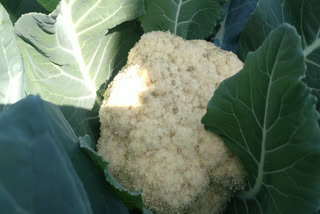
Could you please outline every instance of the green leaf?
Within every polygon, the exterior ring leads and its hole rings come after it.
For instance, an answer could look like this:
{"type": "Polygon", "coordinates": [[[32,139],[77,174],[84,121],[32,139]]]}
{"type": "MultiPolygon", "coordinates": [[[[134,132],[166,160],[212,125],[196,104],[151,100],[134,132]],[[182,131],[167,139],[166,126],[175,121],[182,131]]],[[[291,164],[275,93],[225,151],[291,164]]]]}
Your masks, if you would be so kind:
{"type": "Polygon", "coordinates": [[[15,23],[21,15],[26,13],[33,12],[40,12],[44,13],[48,12],[36,1],[38,0],[0,0],[0,2],[5,8],[9,14],[11,19],[13,23],[15,23]]]}
{"type": "Polygon", "coordinates": [[[112,175],[108,172],[108,162],[101,157],[96,151],[95,153],[94,146],[95,146],[88,135],[84,136],[86,137],[80,137],[80,143],[81,147],[89,156],[92,160],[100,169],[104,174],[106,180],[112,187],[117,194],[119,198],[123,201],[130,210],[137,210],[144,213],[150,213],[150,211],[144,208],[144,207],[141,194],[143,194],[141,190],[133,192],[130,191],[125,188],[115,180],[112,175]]]}
{"type": "Polygon", "coordinates": [[[128,214],[128,210],[112,190],[106,183],[102,173],[80,148],[79,140],[66,120],[58,107],[50,103],[43,102],[39,97],[30,96],[9,107],[0,114],[0,202],[1,212],[6,213],[15,213],[8,210],[13,209],[20,208],[28,213],[92,213],[98,214],[113,213],[128,214]]]}
{"type": "Polygon", "coordinates": [[[146,15],[141,18],[143,28],[145,32],[155,31],[159,30],[164,31],[169,31],[173,33],[186,39],[203,39],[209,36],[212,32],[216,24],[217,19],[219,18],[220,8],[227,0],[210,0],[212,1],[204,0],[145,0],[146,15]]]}
{"type": "Polygon", "coordinates": [[[61,106],[59,107],[63,114],[66,119],[74,131],[77,137],[83,136],[87,134],[88,135],[92,138],[93,142],[97,142],[100,136],[100,128],[99,113],[100,105],[96,102],[92,110],[88,110],[80,108],[76,108],[71,106],[61,106]]]}
{"type": "MultiPolygon", "coordinates": [[[[71,106],[59,106],[67,120],[70,124],[78,137],[83,136],[87,134],[92,138],[93,142],[97,142],[100,135],[100,131],[99,112],[100,104],[96,102],[92,110],[90,110],[79,108],[75,108],[71,106]]],[[[111,31],[119,33],[121,42],[115,49],[116,51],[113,60],[113,64],[111,74],[111,76],[108,76],[109,83],[118,72],[126,63],[127,56],[130,50],[139,39],[138,29],[139,25],[134,22],[127,22],[112,29],[111,31]]],[[[97,99],[103,100],[103,94],[107,86],[107,81],[100,88],[97,93],[97,99]]]]}
{"type": "MultiPolygon", "coordinates": [[[[114,213],[122,213],[127,214],[128,212],[127,208],[124,205],[118,198],[111,187],[107,185],[102,172],[88,156],[81,150],[78,137],[75,134],[58,107],[49,103],[46,103],[46,110],[48,113],[48,120],[53,130],[56,130],[56,133],[60,133],[57,137],[57,142],[65,151],[68,155],[73,165],[73,166],[81,180],[88,195],[89,200],[90,200],[93,213],[97,214],[114,213]],[[72,139],[72,141],[66,141],[66,138],[72,139]],[[60,143],[62,142],[70,142],[68,143],[60,143]]],[[[73,111],[77,112],[77,108],[73,108],[73,111]]]]}
{"type": "Polygon", "coordinates": [[[36,0],[45,8],[50,12],[52,12],[55,8],[56,10],[57,5],[59,4],[60,0],[36,0]]]}
{"type": "Polygon", "coordinates": [[[226,11],[226,15],[224,20],[222,21],[220,29],[214,40],[216,44],[220,47],[225,50],[236,52],[239,38],[240,34],[243,30],[248,21],[251,14],[255,8],[257,4],[258,0],[229,0],[229,6],[226,11]]]}
{"type": "Polygon", "coordinates": [[[23,63],[17,44],[15,36],[13,27],[8,14],[2,5],[0,3],[0,104],[10,104],[14,103],[19,100],[25,96],[24,91],[24,68],[23,63]]]}
{"type": "Polygon", "coordinates": [[[0,113],[0,201],[1,213],[32,213],[37,214],[46,213],[50,214],[63,213],[69,213],[88,214],[92,213],[89,200],[83,185],[72,165],[66,153],[62,150],[57,142],[62,139],[62,143],[70,143],[73,139],[68,134],[64,128],[68,128],[61,124],[53,129],[48,119],[47,109],[39,97],[32,96],[22,100],[6,109],[0,113]]]}
{"type": "MultiPolygon", "coordinates": [[[[238,54],[243,61],[246,57],[249,51],[254,51],[260,46],[268,34],[276,27],[283,23],[289,23],[295,27],[302,38],[302,45],[304,52],[307,69],[306,76],[304,80],[309,87],[313,89],[313,93],[320,101],[320,23],[320,5],[318,0],[292,0],[288,1],[284,0],[260,0],[258,5],[251,17],[245,29],[242,33],[240,38],[238,54]]],[[[317,107],[318,111],[320,111],[320,102],[318,102],[317,107]]]]}
{"type": "Polygon", "coordinates": [[[248,172],[248,188],[237,196],[230,207],[227,213],[248,213],[277,214],[288,213],[292,214],[313,213],[319,208],[320,188],[320,130],[317,122],[319,115],[315,108],[316,98],[311,95],[311,91],[301,80],[305,73],[304,57],[299,36],[294,28],[285,23],[273,31],[257,51],[249,53],[243,69],[234,76],[222,82],[214,94],[208,105],[207,113],[202,120],[205,128],[220,135],[230,150],[234,152],[242,161],[248,172]]]}
{"type": "Polygon", "coordinates": [[[102,83],[103,83],[111,77],[116,65],[115,57],[117,56],[122,40],[125,35],[126,31],[111,31],[112,28],[126,21],[134,19],[144,13],[143,0],[95,0],[83,2],[82,0],[69,1],[67,0],[62,0],[57,9],[48,16],[43,14],[33,13],[25,15],[18,20],[15,26],[15,31],[19,38],[19,45],[26,67],[26,89],[28,94],[40,94],[43,99],[61,105],[69,105],[87,109],[91,109],[95,103],[96,93],[102,83]]]}

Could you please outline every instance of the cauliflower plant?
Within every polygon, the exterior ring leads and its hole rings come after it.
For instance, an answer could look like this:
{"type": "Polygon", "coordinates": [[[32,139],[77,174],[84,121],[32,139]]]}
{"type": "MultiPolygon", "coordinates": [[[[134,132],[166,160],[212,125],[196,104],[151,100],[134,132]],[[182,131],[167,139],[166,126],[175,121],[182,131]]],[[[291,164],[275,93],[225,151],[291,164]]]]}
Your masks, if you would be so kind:
{"type": "Polygon", "coordinates": [[[98,144],[98,151],[109,163],[109,169],[112,175],[123,185],[131,190],[143,189],[143,199],[146,206],[157,213],[179,213],[183,212],[200,213],[219,213],[235,191],[243,188],[244,184],[245,171],[239,161],[227,148],[219,137],[205,130],[200,121],[206,112],[208,102],[221,81],[233,75],[241,69],[243,64],[233,53],[224,51],[209,42],[199,40],[187,41],[168,32],[152,32],[143,35],[141,39],[130,52],[127,65],[120,71],[108,88],[100,111],[101,131],[101,137],[98,144]]]}

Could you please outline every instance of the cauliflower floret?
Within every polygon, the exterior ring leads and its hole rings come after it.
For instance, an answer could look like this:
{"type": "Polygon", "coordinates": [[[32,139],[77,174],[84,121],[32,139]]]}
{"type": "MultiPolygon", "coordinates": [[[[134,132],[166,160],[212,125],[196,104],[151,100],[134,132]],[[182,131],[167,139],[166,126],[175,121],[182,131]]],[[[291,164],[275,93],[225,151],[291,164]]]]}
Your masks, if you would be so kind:
{"type": "Polygon", "coordinates": [[[209,42],[198,40],[186,41],[168,32],[152,32],[142,36],[140,40],[130,52],[127,64],[114,79],[107,89],[103,103],[100,110],[101,134],[98,144],[98,151],[109,163],[109,169],[112,175],[122,184],[131,190],[143,189],[143,199],[147,207],[158,213],[175,213],[195,210],[204,213],[219,213],[230,198],[233,191],[241,188],[244,184],[245,171],[239,161],[227,148],[219,137],[205,130],[200,120],[205,115],[208,102],[221,81],[233,75],[241,69],[243,64],[233,53],[224,51],[209,42]],[[210,198],[215,203],[208,203],[210,198]]]}

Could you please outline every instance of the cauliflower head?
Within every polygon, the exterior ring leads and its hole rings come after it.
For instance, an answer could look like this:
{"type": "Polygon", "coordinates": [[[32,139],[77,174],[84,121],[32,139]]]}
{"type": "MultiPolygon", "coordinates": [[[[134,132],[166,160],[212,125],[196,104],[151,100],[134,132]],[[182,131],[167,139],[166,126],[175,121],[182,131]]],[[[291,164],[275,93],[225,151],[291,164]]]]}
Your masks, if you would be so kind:
{"type": "Polygon", "coordinates": [[[123,185],[131,190],[143,189],[142,197],[146,206],[157,213],[178,213],[182,212],[207,213],[219,213],[235,191],[243,187],[244,183],[245,172],[240,162],[228,149],[219,137],[205,130],[200,121],[206,112],[207,104],[221,81],[233,75],[243,67],[243,63],[232,53],[224,51],[209,42],[198,40],[186,41],[168,32],[153,32],[143,35],[141,39],[130,52],[127,64],[118,74],[109,86],[105,93],[104,100],[99,113],[101,125],[101,137],[98,143],[98,151],[109,163],[110,173],[123,185]]]}

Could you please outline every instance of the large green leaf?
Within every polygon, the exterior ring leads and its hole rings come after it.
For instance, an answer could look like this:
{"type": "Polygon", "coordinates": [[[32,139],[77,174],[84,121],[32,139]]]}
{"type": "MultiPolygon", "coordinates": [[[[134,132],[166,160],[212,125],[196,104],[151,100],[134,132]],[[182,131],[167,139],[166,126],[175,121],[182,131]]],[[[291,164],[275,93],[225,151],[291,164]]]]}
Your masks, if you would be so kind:
{"type": "Polygon", "coordinates": [[[39,94],[46,100],[61,105],[69,105],[89,109],[93,107],[96,96],[96,92],[99,88],[112,74],[115,64],[115,58],[119,50],[125,31],[120,32],[116,31],[108,31],[125,21],[133,19],[143,14],[144,10],[143,0],[94,0],[90,1],[74,0],[62,0],[56,10],[48,16],[43,14],[33,13],[25,15],[18,20],[15,26],[15,31],[19,38],[19,46],[25,62],[26,76],[26,89],[29,94],[39,94]]]}
{"type": "Polygon", "coordinates": [[[204,0],[145,0],[146,15],[141,18],[143,28],[145,32],[160,30],[165,31],[170,31],[176,35],[180,36],[186,39],[203,39],[211,34],[216,24],[217,19],[219,18],[220,8],[221,5],[227,1],[225,0],[210,0],[212,1],[204,0]]]}
{"type": "Polygon", "coordinates": [[[10,106],[0,114],[0,201],[1,213],[13,213],[8,209],[19,207],[28,213],[92,213],[98,214],[113,213],[127,214],[128,210],[105,181],[102,173],[80,148],[79,141],[58,107],[50,103],[42,102],[39,97],[30,96],[15,104],[10,106]]]}
{"type": "MultiPolygon", "coordinates": [[[[83,136],[87,134],[91,137],[94,142],[96,142],[100,136],[100,127],[99,116],[98,112],[100,107],[100,103],[96,102],[92,110],[90,110],[79,108],[75,108],[71,106],[62,106],[60,107],[64,115],[78,137],[83,136]]],[[[112,71],[110,78],[108,82],[110,82],[117,73],[126,63],[127,56],[130,50],[138,40],[139,40],[140,36],[138,32],[140,27],[137,23],[132,21],[133,22],[127,22],[116,27],[111,30],[111,32],[117,32],[120,36],[121,44],[118,44],[113,61],[112,71]]],[[[106,90],[107,82],[101,86],[99,91],[97,93],[97,97],[99,100],[103,100],[103,95],[105,88],[106,90]]]]}
{"type": "Polygon", "coordinates": [[[83,185],[66,153],[62,150],[57,142],[63,135],[64,139],[61,143],[68,143],[72,142],[72,138],[67,134],[69,130],[64,130],[64,124],[60,124],[54,131],[48,121],[48,116],[43,102],[37,97],[28,97],[9,107],[0,113],[0,201],[1,213],[25,213],[44,214],[69,213],[88,214],[92,213],[90,204],[85,190],[83,185]]]}
{"type": "Polygon", "coordinates": [[[13,27],[8,14],[2,5],[0,3],[0,104],[9,104],[14,103],[24,97],[24,69],[22,60],[17,44],[14,32],[13,27]]]}
{"type": "MultiPolygon", "coordinates": [[[[262,43],[268,34],[276,27],[283,23],[290,23],[295,27],[302,38],[302,46],[304,50],[305,60],[307,66],[307,70],[305,80],[309,87],[313,89],[313,93],[320,101],[320,15],[320,5],[318,0],[292,0],[288,1],[284,0],[260,0],[258,5],[251,17],[245,29],[241,34],[238,52],[239,57],[243,60],[246,58],[248,52],[256,50],[262,43]]],[[[318,102],[317,109],[320,110],[320,102],[318,102]]]]}
{"type": "Polygon", "coordinates": [[[286,213],[290,214],[313,213],[319,208],[320,188],[320,130],[317,122],[319,115],[315,108],[316,100],[311,91],[301,80],[305,73],[304,57],[300,39],[295,29],[286,23],[272,32],[257,51],[249,53],[243,69],[236,75],[222,82],[214,94],[208,105],[207,113],[202,120],[205,128],[222,136],[226,144],[242,161],[248,172],[248,189],[240,193],[229,208],[228,213],[282,214],[286,213]]]}
{"type": "Polygon", "coordinates": [[[56,10],[57,5],[59,4],[60,0],[37,0],[41,5],[49,11],[52,12],[55,8],[56,10]]]}
{"type": "MultiPolygon", "coordinates": [[[[64,117],[64,116],[58,107],[49,103],[45,103],[46,110],[48,113],[48,121],[52,130],[55,130],[55,133],[58,133],[57,138],[57,142],[65,151],[68,155],[73,165],[73,166],[81,180],[88,195],[89,201],[90,199],[92,209],[94,214],[117,213],[128,213],[128,210],[118,198],[114,192],[112,187],[105,181],[104,176],[99,167],[96,167],[95,163],[82,151],[80,145],[78,137],[75,134],[69,124],[64,117]],[[61,143],[63,142],[69,142],[67,143],[61,143]]],[[[73,111],[77,112],[77,108],[73,108],[73,111]]]]}

